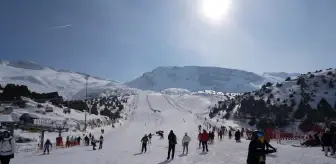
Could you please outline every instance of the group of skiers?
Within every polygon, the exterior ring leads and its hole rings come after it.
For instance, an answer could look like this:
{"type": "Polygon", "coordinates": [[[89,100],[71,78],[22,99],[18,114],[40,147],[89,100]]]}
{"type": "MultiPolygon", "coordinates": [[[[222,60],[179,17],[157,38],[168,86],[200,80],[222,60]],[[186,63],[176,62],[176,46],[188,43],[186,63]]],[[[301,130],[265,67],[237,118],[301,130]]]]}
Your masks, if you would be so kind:
{"type": "Polygon", "coordinates": [[[335,155],[336,147],[336,132],[331,131],[331,129],[327,128],[326,128],[321,138],[322,151],[326,152],[325,153],[325,156],[328,156],[329,151],[330,152],[330,156],[334,156],[335,155]]]}
{"type": "MultiPolygon", "coordinates": [[[[173,131],[174,130],[171,130],[168,136],[168,153],[167,160],[172,159],[174,159],[175,151],[175,147],[177,143],[177,138],[173,131]]],[[[141,153],[146,153],[147,151],[147,145],[152,143],[151,142],[152,134],[150,133],[147,135],[146,133],[143,138],[142,136],[141,143],[141,153]]],[[[188,151],[189,143],[191,140],[191,139],[186,132],[182,139],[183,153],[181,154],[188,154],[188,151]]],[[[156,133],[161,137],[159,138],[163,138],[162,135],[163,135],[163,131],[158,131],[161,133],[156,133]]]]}
{"type": "Polygon", "coordinates": [[[96,150],[97,143],[99,143],[99,145],[98,149],[102,149],[103,142],[104,138],[102,135],[99,137],[99,140],[97,140],[93,137],[95,136],[90,133],[88,138],[88,136],[85,136],[84,140],[85,146],[90,146],[90,141],[94,151],[95,150],[96,150]]]}

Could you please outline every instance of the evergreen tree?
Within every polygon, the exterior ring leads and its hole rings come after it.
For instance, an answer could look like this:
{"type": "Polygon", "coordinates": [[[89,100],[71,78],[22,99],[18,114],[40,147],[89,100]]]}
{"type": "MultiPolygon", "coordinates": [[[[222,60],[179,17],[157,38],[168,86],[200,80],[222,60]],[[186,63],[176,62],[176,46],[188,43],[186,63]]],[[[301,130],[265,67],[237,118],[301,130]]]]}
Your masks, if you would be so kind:
{"type": "Polygon", "coordinates": [[[324,116],[330,118],[335,118],[336,116],[336,112],[328,102],[325,98],[322,98],[318,104],[317,103],[317,108],[321,113],[324,116]]]}

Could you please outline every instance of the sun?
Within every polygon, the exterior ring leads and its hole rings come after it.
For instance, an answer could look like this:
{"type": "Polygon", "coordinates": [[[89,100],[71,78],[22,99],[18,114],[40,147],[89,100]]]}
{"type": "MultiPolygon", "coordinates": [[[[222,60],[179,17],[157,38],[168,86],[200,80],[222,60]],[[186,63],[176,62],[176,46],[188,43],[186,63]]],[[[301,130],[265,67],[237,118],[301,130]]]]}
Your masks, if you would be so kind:
{"type": "Polygon", "coordinates": [[[223,20],[228,14],[231,7],[232,1],[233,0],[201,0],[200,5],[200,10],[203,16],[207,17],[206,18],[217,22],[223,20]]]}

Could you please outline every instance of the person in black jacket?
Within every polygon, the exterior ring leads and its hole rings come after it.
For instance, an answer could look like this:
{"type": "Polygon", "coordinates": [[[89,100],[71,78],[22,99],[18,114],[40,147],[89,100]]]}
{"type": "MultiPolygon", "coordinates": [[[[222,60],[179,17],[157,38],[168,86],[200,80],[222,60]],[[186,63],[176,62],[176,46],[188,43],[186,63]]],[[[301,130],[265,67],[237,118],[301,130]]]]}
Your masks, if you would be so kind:
{"type": "Polygon", "coordinates": [[[47,139],[44,145],[44,150],[43,154],[45,154],[47,152],[49,155],[49,148],[52,148],[52,144],[49,139],[47,139]]]}
{"type": "Polygon", "coordinates": [[[241,133],[238,129],[235,133],[235,138],[236,142],[240,142],[241,134],[241,133]]]}
{"type": "Polygon", "coordinates": [[[142,144],[142,146],[141,153],[145,152],[146,154],[147,148],[147,144],[149,140],[146,134],[145,135],[141,140],[142,144]]]}
{"type": "Polygon", "coordinates": [[[332,141],[333,135],[328,128],[324,131],[326,132],[322,135],[322,139],[321,139],[324,146],[325,156],[329,156],[328,155],[329,150],[331,152],[331,156],[333,156],[334,152],[333,147],[332,149],[333,144],[332,146],[332,141]]]}
{"type": "Polygon", "coordinates": [[[172,130],[171,130],[168,136],[169,145],[168,150],[168,155],[167,159],[168,161],[170,157],[170,153],[172,153],[171,159],[174,159],[175,149],[175,145],[177,144],[177,140],[176,136],[173,132],[172,130]]]}
{"type": "Polygon", "coordinates": [[[274,152],[276,152],[276,149],[270,151],[265,149],[266,145],[269,147],[273,148],[269,143],[264,140],[264,136],[263,132],[259,131],[256,131],[252,133],[252,139],[250,142],[248,151],[247,164],[266,164],[266,154],[274,152]]]}

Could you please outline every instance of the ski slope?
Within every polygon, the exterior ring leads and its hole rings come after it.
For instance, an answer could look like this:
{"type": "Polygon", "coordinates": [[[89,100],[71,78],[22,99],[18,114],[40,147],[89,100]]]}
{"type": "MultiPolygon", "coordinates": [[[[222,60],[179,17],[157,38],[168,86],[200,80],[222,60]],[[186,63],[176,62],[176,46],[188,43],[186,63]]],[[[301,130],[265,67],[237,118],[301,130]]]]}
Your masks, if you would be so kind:
{"type": "MultiPolygon", "coordinates": [[[[198,150],[197,133],[197,126],[201,123],[193,113],[187,110],[183,110],[173,101],[169,101],[165,95],[158,93],[141,92],[136,96],[136,110],[122,127],[108,133],[104,134],[104,142],[102,150],[93,151],[91,147],[78,147],[53,150],[50,155],[43,155],[28,153],[23,153],[17,154],[11,163],[16,164],[34,164],[38,163],[59,164],[169,164],[217,164],[221,163],[236,164],[246,163],[246,159],[248,146],[248,141],[245,140],[241,143],[236,143],[232,140],[226,138],[222,141],[215,140],[215,145],[209,145],[209,153],[202,153],[198,150]],[[160,140],[158,136],[154,136],[146,154],[140,154],[140,141],[144,134],[153,133],[158,130],[164,130],[165,140],[160,140]],[[175,159],[166,161],[168,148],[167,136],[170,130],[173,130],[179,140],[176,146],[175,159]],[[180,155],[182,152],[181,140],[185,132],[187,131],[192,140],[189,146],[189,154],[185,156],[180,155]]],[[[279,149],[278,153],[267,158],[267,164],[287,164],[291,163],[296,164],[331,164],[335,163],[335,159],[329,157],[325,157],[319,148],[299,148],[286,145],[273,145],[279,149]]],[[[185,103],[183,107],[189,103],[185,103]]]]}

